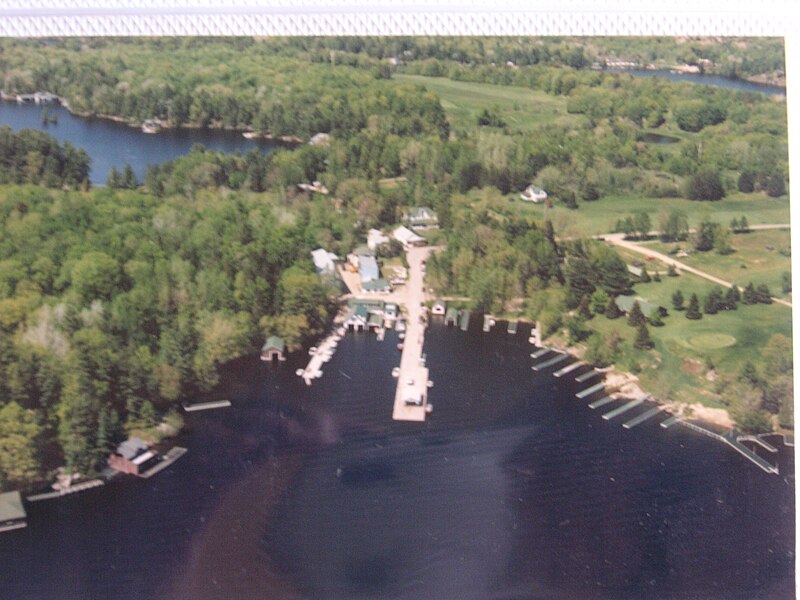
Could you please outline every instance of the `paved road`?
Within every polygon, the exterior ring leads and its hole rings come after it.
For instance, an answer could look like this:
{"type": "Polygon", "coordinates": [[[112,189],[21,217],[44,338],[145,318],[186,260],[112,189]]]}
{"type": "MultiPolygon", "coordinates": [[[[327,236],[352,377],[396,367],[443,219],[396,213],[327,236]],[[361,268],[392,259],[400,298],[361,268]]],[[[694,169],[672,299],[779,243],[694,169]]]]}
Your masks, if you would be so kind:
{"type": "MultiPolygon", "coordinates": [[[[633,242],[629,240],[624,239],[625,234],[621,233],[613,233],[600,236],[606,241],[613,244],[647,256],[655,257],[668,265],[672,265],[681,270],[691,273],[728,288],[732,287],[732,283],[690,266],[675,259],[669,256],[633,242]]],[[[765,225],[755,225],[750,227],[750,229],[757,230],[782,229],[790,228],[788,224],[769,224],[765,225]]],[[[784,305],[791,308],[792,304],[785,300],[777,298],[772,298],[773,302],[784,305]]]]}

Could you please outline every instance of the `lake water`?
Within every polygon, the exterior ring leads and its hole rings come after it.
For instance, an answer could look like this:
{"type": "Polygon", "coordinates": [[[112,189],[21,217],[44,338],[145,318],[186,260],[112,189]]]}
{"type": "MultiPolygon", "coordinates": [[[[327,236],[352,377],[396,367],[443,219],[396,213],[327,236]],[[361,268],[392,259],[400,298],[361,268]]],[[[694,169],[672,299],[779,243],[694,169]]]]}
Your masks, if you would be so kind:
{"type": "Polygon", "coordinates": [[[593,411],[573,394],[582,387],[572,378],[533,373],[526,327],[513,337],[501,325],[486,335],[475,318],[469,333],[434,323],[425,339],[434,409],[425,424],[394,423],[391,418],[395,382],[390,370],[400,362],[393,331],[380,343],[371,334],[347,334],[321,378],[308,388],[293,373],[308,357],[294,356],[285,364],[266,365],[253,356],[227,367],[218,395],[231,398],[233,407],[187,415],[187,428],[178,442],[190,450],[179,462],[148,480],[126,478],[72,497],[29,504],[29,528],[0,535],[0,598],[207,599],[217,598],[602,599],[771,599],[794,598],[793,457],[782,447],[779,476],[766,474],[731,449],[679,426],[664,430],[655,418],[629,431],[620,425],[640,410],[607,422],[600,415],[615,404],[593,411]]]}
{"type": "Polygon", "coordinates": [[[674,82],[686,82],[720,87],[742,91],[763,93],[774,96],[786,96],[786,89],[783,87],[757,83],[710,74],[688,73],[682,73],[665,70],[628,69],[608,68],[608,72],[627,73],[637,77],[662,77],[674,82]]]}
{"type": "Polygon", "coordinates": [[[91,159],[90,181],[94,184],[105,184],[110,169],[114,165],[121,171],[127,163],[131,165],[139,180],[143,180],[146,167],[151,164],[159,164],[188,153],[193,144],[202,144],[212,150],[229,153],[245,152],[257,146],[267,152],[276,146],[272,142],[247,140],[240,132],[212,129],[165,129],[156,134],[145,134],[140,129],[106,119],[76,117],[65,108],[54,104],[46,105],[48,113],[58,115],[58,123],[43,126],[41,120],[43,106],[0,101],[0,126],[9,125],[13,130],[28,129],[40,129],[62,142],[66,141],[86,151],[91,159]]]}

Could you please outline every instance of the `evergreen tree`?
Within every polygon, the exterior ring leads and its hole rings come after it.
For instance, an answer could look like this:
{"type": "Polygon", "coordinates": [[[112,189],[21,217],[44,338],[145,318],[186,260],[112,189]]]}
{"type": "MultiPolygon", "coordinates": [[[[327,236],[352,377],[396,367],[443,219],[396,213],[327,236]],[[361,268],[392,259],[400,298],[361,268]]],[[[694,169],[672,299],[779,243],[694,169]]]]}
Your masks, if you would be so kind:
{"type": "Polygon", "coordinates": [[[709,200],[714,201],[719,200],[725,196],[725,191],[721,180],[719,174],[713,171],[701,171],[694,175],[689,181],[687,188],[687,195],[690,200],[709,200]]]}
{"type": "Polygon", "coordinates": [[[134,189],[138,186],[138,182],[135,174],[131,165],[126,163],[123,172],[120,186],[126,189],[134,189]]]}
{"type": "Polygon", "coordinates": [[[641,283],[647,283],[651,282],[651,278],[648,272],[647,271],[646,267],[642,267],[642,270],[640,278],[641,283]]]}
{"type": "Polygon", "coordinates": [[[650,349],[654,347],[654,343],[651,338],[648,330],[646,324],[643,322],[638,325],[637,332],[634,343],[635,348],[644,350],[646,349],[650,349]]]}
{"type": "Polygon", "coordinates": [[[767,304],[771,304],[772,300],[770,290],[766,284],[759,284],[755,290],[757,302],[767,304]]]}
{"type": "Polygon", "coordinates": [[[673,308],[678,311],[684,310],[684,296],[680,290],[676,290],[672,296],[672,300],[673,308]]]}
{"type": "Polygon", "coordinates": [[[739,218],[733,218],[730,223],[729,227],[731,231],[736,232],[740,231],[740,223],[738,219],[739,218]]]}
{"type": "Polygon", "coordinates": [[[652,315],[648,320],[651,325],[656,327],[660,327],[664,325],[663,317],[662,316],[661,311],[657,310],[652,312],[652,315]]]}
{"type": "Polygon", "coordinates": [[[749,172],[742,172],[739,177],[737,182],[737,186],[739,191],[745,193],[751,193],[754,191],[755,177],[753,173],[749,172]]]}
{"type": "Polygon", "coordinates": [[[591,308],[592,312],[596,314],[600,314],[604,313],[608,304],[609,300],[609,295],[602,290],[596,290],[591,297],[591,308]]]}
{"type": "Polygon", "coordinates": [[[744,289],[742,296],[742,303],[748,305],[757,304],[758,300],[756,293],[755,288],[751,281],[744,289]]]}
{"type": "Polygon", "coordinates": [[[792,290],[792,286],[791,273],[787,271],[782,273],[782,289],[783,293],[790,293],[792,290]]]}
{"type": "Polygon", "coordinates": [[[622,314],[616,302],[615,297],[611,296],[608,301],[605,311],[606,317],[611,320],[619,318],[622,314]]]}
{"type": "Polygon", "coordinates": [[[667,276],[672,277],[677,277],[678,275],[677,271],[674,264],[668,264],[667,276]]]}
{"type": "Polygon", "coordinates": [[[693,293],[690,299],[688,307],[685,314],[685,318],[692,320],[697,320],[702,318],[702,315],[699,309],[699,300],[696,294],[693,293]]]}
{"type": "Polygon", "coordinates": [[[743,365],[737,377],[741,381],[743,381],[757,388],[762,386],[763,382],[754,364],[748,360],[743,365]]]}
{"type": "Polygon", "coordinates": [[[628,325],[633,327],[637,327],[645,323],[646,319],[642,311],[638,301],[634,301],[633,305],[628,315],[628,325]]]}
{"type": "Polygon", "coordinates": [[[588,295],[584,295],[581,299],[580,303],[578,307],[577,311],[579,318],[585,320],[589,320],[593,317],[590,307],[590,299],[588,295]]]}
{"type": "Polygon", "coordinates": [[[729,289],[729,293],[732,300],[733,300],[737,303],[741,302],[741,295],[739,287],[734,283],[729,289]]]}
{"type": "Polygon", "coordinates": [[[112,165],[107,178],[106,185],[111,189],[118,189],[121,185],[121,178],[116,166],[112,165]]]}
{"type": "Polygon", "coordinates": [[[749,223],[746,217],[747,216],[742,216],[740,220],[739,221],[739,231],[743,233],[746,233],[750,231],[749,223]]]}
{"type": "Polygon", "coordinates": [[[767,194],[771,197],[779,197],[786,194],[786,188],[784,178],[781,174],[775,172],[769,179],[767,185],[767,194]]]}
{"type": "Polygon", "coordinates": [[[722,301],[722,295],[718,288],[715,288],[707,295],[704,301],[703,312],[706,314],[716,314],[720,309],[720,305],[722,301]]]}
{"type": "Polygon", "coordinates": [[[659,271],[655,271],[653,276],[652,278],[653,282],[661,282],[661,277],[659,271]]]}
{"type": "Polygon", "coordinates": [[[720,307],[724,310],[736,310],[739,297],[738,288],[734,285],[726,291],[723,302],[723,305],[720,307]]]}

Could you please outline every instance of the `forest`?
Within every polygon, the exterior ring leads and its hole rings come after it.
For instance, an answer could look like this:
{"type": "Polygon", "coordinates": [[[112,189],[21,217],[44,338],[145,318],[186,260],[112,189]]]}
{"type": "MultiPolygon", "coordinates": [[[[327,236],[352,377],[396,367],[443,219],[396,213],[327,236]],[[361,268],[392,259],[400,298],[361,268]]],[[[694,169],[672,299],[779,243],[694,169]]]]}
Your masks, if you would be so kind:
{"type": "MultiPolygon", "coordinates": [[[[5,95],[44,90],[60,95],[77,114],[113,116],[136,123],[158,117],[168,126],[227,127],[306,140],[318,132],[330,133],[329,145],[294,144],[268,153],[226,155],[195,146],[189,154],[149,168],[141,182],[123,165],[109,173],[105,188],[90,189],[87,153],[38,131],[0,132],[0,486],[28,485],[61,464],[85,473],[98,466],[114,444],[134,432],[157,436],[164,422],[179,425],[178,405],[214,389],[222,364],[256,351],[266,335],[279,334],[296,350],[322,332],[333,312],[336,291],[314,274],[308,252],[319,246],[343,256],[361,242],[368,228],[395,226],[409,206],[432,206],[438,213],[446,250],[430,259],[429,277],[435,290],[469,297],[472,308],[489,311],[513,310],[588,343],[600,363],[609,338],[602,330],[592,334],[586,322],[635,285],[618,253],[603,245],[578,239],[560,241],[551,221],[526,214],[512,203],[531,182],[546,189],[553,205],[576,214],[615,198],[630,199],[632,234],[642,197],[656,201],[684,198],[708,205],[739,193],[758,202],[786,197],[788,186],[786,104],[764,96],[594,70],[591,63],[620,49],[614,40],[474,38],[357,38],[0,40],[0,72],[5,95]],[[444,78],[470,86],[465,94],[480,105],[475,118],[457,118],[450,108],[459,98],[443,98],[431,89],[444,78]],[[488,91],[502,98],[510,89],[528,94],[508,110],[482,98],[488,91]],[[331,195],[301,193],[296,184],[321,180],[331,195]],[[518,109],[537,111],[537,120],[520,122],[509,116],[518,109]],[[648,143],[653,132],[671,137],[671,144],[648,143]]],[[[738,65],[737,77],[775,70],[784,57],[782,45],[767,40],[751,42],[751,55],[734,43],[688,45],[695,58],[738,65]]],[[[649,60],[673,60],[675,43],[653,43],[649,60]]]]}

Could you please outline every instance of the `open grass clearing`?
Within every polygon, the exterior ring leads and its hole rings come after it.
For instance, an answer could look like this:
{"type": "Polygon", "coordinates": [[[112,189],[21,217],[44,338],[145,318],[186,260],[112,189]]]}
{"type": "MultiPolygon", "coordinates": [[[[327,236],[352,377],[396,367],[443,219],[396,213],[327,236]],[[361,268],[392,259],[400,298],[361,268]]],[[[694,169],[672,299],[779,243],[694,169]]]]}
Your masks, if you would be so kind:
{"type": "Polygon", "coordinates": [[[403,74],[396,74],[392,77],[400,82],[421,84],[439,97],[447,115],[455,129],[468,130],[477,127],[477,118],[483,109],[497,107],[501,116],[506,122],[509,129],[526,132],[534,130],[544,124],[558,122],[566,124],[572,124],[584,121],[582,116],[568,114],[566,110],[566,98],[549,95],[544,92],[520,87],[480,83],[456,81],[445,78],[403,74]]]}
{"type": "MultiPolygon", "coordinates": [[[[789,230],[764,230],[731,235],[731,245],[735,251],[731,254],[721,255],[713,251],[707,252],[693,252],[688,256],[676,259],[688,265],[723,279],[743,286],[752,281],[755,285],[766,284],[774,297],[790,299],[791,295],[782,292],[782,273],[791,272],[791,235],[789,230]]],[[[667,254],[677,248],[684,249],[692,249],[689,242],[665,243],[652,241],[641,243],[642,246],[667,254]]]]}

